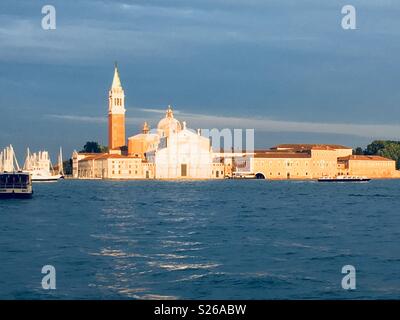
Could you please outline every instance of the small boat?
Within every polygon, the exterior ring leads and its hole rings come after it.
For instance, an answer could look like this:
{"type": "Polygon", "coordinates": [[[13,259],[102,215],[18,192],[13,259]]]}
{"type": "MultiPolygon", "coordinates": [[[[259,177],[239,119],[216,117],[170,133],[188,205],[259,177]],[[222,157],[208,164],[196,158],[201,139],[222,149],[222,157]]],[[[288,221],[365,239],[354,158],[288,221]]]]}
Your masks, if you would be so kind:
{"type": "Polygon", "coordinates": [[[256,178],[255,174],[251,173],[243,172],[233,172],[232,179],[254,179],[256,178]]]}
{"type": "MultiPolygon", "coordinates": [[[[27,151],[27,155],[24,166],[24,171],[31,173],[33,182],[55,182],[63,178],[62,169],[59,163],[58,168],[62,171],[54,172],[50,159],[48,151],[40,151],[36,153],[31,154],[29,148],[27,151]]],[[[59,160],[60,161],[62,166],[62,161],[60,157],[59,160]]],[[[61,149],[60,151],[60,156],[61,158],[61,149]]]]}
{"type": "Polygon", "coordinates": [[[31,177],[29,173],[20,171],[18,172],[6,172],[0,173],[0,199],[9,198],[31,198],[33,194],[32,183],[31,177]]]}
{"type": "Polygon", "coordinates": [[[318,179],[319,182],[367,182],[371,180],[370,178],[363,176],[350,176],[338,175],[340,176],[332,177],[323,177],[318,179]]]}
{"type": "Polygon", "coordinates": [[[10,146],[5,148],[0,154],[0,199],[9,198],[31,198],[33,194],[31,174],[28,172],[21,171],[13,148],[10,144],[10,146]]]}
{"type": "Polygon", "coordinates": [[[35,182],[55,182],[63,178],[63,176],[58,174],[54,175],[50,174],[48,171],[44,170],[36,170],[32,171],[32,181],[35,182]]]}

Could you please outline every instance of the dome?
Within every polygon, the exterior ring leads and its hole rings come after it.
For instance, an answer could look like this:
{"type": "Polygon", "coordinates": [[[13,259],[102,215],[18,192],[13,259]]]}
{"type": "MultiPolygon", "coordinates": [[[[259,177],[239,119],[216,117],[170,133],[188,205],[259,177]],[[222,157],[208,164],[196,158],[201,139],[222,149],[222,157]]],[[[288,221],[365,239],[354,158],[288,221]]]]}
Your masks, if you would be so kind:
{"type": "Polygon", "coordinates": [[[161,133],[162,137],[164,135],[168,135],[170,131],[174,132],[178,132],[182,130],[181,124],[178,120],[174,118],[173,113],[171,106],[168,106],[168,109],[167,109],[165,118],[159,121],[157,128],[161,133]]]}

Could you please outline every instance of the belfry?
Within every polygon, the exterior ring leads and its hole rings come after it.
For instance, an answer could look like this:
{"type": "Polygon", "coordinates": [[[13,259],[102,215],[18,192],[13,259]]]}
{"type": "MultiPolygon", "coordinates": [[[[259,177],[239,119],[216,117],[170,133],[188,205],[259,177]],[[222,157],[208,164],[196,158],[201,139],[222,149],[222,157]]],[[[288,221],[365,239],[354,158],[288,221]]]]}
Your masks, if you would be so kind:
{"type": "Polygon", "coordinates": [[[109,140],[108,144],[110,152],[112,150],[120,149],[126,145],[125,134],[125,113],[126,111],[124,101],[125,96],[124,91],[122,87],[119,75],[117,64],[115,64],[114,76],[113,81],[111,87],[109,91],[109,112],[108,110],[109,140]]]}

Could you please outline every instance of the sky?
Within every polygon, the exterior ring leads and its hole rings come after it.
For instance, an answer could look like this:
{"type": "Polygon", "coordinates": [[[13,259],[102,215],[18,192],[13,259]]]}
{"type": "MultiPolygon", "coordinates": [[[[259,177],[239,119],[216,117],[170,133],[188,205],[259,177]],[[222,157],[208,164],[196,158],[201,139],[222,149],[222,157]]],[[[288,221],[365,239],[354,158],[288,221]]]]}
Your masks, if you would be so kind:
{"type": "Polygon", "coordinates": [[[344,1],[296,0],[79,0],[72,1],[0,0],[0,148],[12,143],[19,154],[23,154],[28,146],[33,151],[41,149],[49,150],[54,160],[59,147],[63,147],[65,159],[75,149],[80,150],[87,140],[107,145],[107,125],[108,91],[112,81],[114,62],[117,61],[126,97],[127,137],[139,132],[144,120],[154,128],[170,103],[174,107],[176,118],[187,121],[189,128],[255,128],[255,148],[267,148],[280,143],[338,143],[353,147],[366,145],[374,139],[400,140],[400,2],[387,0],[348,0],[344,1]],[[341,26],[343,6],[349,4],[356,8],[357,29],[345,31],[341,26]],[[43,30],[41,26],[43,5],[52,4],[56,10],[56,30],[43,30]]]}

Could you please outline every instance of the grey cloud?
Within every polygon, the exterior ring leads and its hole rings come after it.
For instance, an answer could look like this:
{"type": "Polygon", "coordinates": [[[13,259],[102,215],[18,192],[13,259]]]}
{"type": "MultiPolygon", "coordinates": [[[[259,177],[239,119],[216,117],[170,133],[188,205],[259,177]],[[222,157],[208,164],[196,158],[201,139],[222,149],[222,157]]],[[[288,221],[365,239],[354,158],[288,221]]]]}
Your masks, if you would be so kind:
{"type": "MultiPolygon", "coordinates": [[[[259,132],[290,132],[309,133],[332,134],[349,135],[372,138],[379,139],[377,138],[394,139],[400,135],[400,125],[372,124],[338,123],[308,122],[304,122],[280,120],[276,120],[265,118],[254,118],[217,116],[201,114],[185,113],[179,113],[179,120],[189,121],[188,126],[194,126],[200,128],[228,128],[232,129],[237,128],[250,129],[254,129],[259,132]]],[[[61,115],[49,115],[50,118],[73,121],[103,123],[107,121],[106,117],[99,118],[87,116],[61,115]]],[[[150,119],[145,117],[135,117],[133,118],[127,118],[127,123],[131,124],[145,121],[150,119]]],[[[160,113],[166,111],[150,109],[137,109],[141,111],[160,113]]],[[[153,116],[149,118],[155,122],[159,119],[153,116]]]]}

